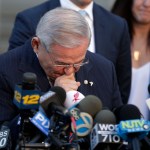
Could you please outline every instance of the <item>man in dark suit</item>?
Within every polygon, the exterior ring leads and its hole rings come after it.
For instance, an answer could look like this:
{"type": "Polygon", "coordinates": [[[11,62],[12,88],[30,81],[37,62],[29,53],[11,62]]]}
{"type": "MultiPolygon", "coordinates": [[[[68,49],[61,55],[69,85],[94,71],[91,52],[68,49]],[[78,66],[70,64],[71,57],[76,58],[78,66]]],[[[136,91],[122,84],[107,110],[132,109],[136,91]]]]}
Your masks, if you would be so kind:
{"type": "Polygon", "coordinates": [[[51,11],[47,12],[42,18],[37,27],[36,34],[37,36],[32,38],[32,40],[28,40],[24,45],[14,49],[5,53],[0,56],[0,111],[1,109],[0,117],[0,121],[5,121],[13,119],[18,113],[17,109],[13,103],[13,99],[15,84],[18,84],[22,82],[22,77],[23,73],[28,72],[34,72],[37,76],[37,84],[42,92],[46,92],[53,86],[59,86],[65,89],[66,92],[72,90],[77,90],[81,92],[84,96],[91,94],[98,96],[102,101],[104,107],[107,107],[112,110],[114,108],[122,104],[120,94],[117,83],[116,76],[113,64],[102,56],[86,51],[90,41],[91,35],[89,27],[87,23],[81,15],[75,11],[68,9],[58,8],[51,11]],[[84,84],[85,80],[93,82],[93,85],[89,84],[84,84]]]}
{"type": "Polygon", "coordinates": [[[39,20],[43,15],[45,13],[50,10],[60,6],[65,7],[76,10],[84,9],[88,13],[89,19],[88,19],[91,29],[92,33],[92,37],[90,45],[89,50],[96,53],[101,54],[114,63],[117,76],[118,83],[123,103],[127,103],[128,98],[130,90],[131,76],[131,67],[130,48],[130,44],[128,32],[126,22],[122,19],[110,13],[95,3],[91,0],[51,0],[41,4],[37,6],[26,10],[22,12],[17,15],[13,31],[9,40],[9,50],[14,48],[23,44],[26,40],[35,35],[35,30],[39,20]]]}
{"type": "Polygon", "coordinates": [[[87,51],[90,41],[91,37],[91,33],[88,25],[85,19],[77,12],[69,9],[61,8],[57,8],[47,12],[41,19],[37,27],[36,32],[36,36],[32,38],[32,40],[29,39],[24,45],[14,49],[5,53],[0,56],[0,112],[0,122],[2,123],[7,121],[11,123],[11,128],[13,144],[13,150],[17,137],[17,133],[15,125],[16,117],[19,113],[18,108],[13,104],[13,100],[15,85],[21,83],[22,79],[23,73],[28,72],[34,72],[37,76],[37,84],[42,92],[47,92],[53,86],[59,86],[63,88],[66,92],[72,90],[76,90],[80,91],[84,95],[94,95],[100,98],[104,106],[112,110],[122,104],[121,98],[117,82],[116,77],[115,71],[113,63],[101,56],[97,54],[87,51]],[[85,85],[85,79],[89,83],[85,85]],[[94,84],[89,84],[91,82],[94,84]]]}

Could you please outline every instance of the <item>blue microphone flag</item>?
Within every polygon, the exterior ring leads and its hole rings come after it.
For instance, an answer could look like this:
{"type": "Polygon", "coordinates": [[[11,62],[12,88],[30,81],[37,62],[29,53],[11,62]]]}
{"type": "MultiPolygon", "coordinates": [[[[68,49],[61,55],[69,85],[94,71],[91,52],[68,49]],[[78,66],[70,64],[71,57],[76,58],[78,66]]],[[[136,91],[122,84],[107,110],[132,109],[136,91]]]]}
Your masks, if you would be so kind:
{"type": "Polygon", "coordinates": [[[20,87],[22,86],[16,85],[15,88],[14,97],[13,101],[16,106],[20,109],[38,109],[39,107],[40,91],[38,90],[24,90],[20,87]]]}

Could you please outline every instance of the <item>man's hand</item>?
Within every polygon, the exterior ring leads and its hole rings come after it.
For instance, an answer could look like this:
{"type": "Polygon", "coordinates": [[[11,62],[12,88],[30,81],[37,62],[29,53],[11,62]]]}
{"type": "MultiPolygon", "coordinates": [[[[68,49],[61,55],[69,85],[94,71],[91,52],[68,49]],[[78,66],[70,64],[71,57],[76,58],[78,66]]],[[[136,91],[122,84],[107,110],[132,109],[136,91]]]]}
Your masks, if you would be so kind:
{"type": "Polygon", "coordinates": [[[80,82],[75,81],[75,79],[74,74],[70,74],[72,75],[65,75],[58,77],[55,81],[54,86],[59,86],[63,88],[66,92],[72,90],[76,90],[76,92],[79,86],[80,86],[80,82]]]}

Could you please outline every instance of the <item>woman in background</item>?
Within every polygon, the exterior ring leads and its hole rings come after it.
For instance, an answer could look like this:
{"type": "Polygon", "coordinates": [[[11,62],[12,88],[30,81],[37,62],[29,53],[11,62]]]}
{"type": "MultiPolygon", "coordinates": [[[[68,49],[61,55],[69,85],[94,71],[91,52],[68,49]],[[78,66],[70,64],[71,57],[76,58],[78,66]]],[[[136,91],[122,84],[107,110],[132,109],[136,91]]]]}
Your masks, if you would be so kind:
{"type": "Polygon", "coordinates": [[[137,105],[145,119],[148,119],[149,115],[149,111],[147,106],[146,105],[146,99],[149,98],[150,92],[149,90],[148,92],[148,87],[150,83],[150,0],[116,0],[112,9],[113,13],[125,18],[128,24],[131,41],[131,46],[132,66],[132,82],[129,100],[128,101],[129,104],[132,104],[137,105]]]}

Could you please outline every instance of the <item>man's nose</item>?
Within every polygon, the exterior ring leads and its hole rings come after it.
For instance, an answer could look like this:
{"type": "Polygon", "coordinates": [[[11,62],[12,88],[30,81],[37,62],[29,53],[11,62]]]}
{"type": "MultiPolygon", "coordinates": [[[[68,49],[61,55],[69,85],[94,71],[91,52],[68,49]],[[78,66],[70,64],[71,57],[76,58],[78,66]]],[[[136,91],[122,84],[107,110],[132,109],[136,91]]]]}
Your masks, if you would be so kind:
{"type": "Polygon", "coordinates": [[[75,70],[74,66],[70,66],[66,68],[65,67],[64,71],[66,75],[72,75],[70,74],[75,73],[76,68],[75,70]]]}

